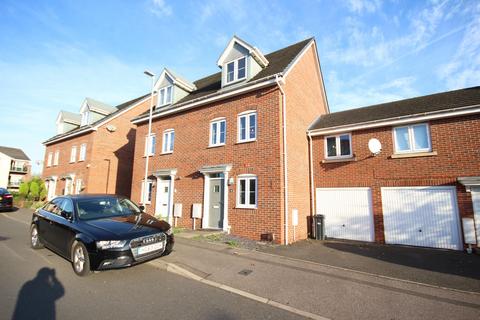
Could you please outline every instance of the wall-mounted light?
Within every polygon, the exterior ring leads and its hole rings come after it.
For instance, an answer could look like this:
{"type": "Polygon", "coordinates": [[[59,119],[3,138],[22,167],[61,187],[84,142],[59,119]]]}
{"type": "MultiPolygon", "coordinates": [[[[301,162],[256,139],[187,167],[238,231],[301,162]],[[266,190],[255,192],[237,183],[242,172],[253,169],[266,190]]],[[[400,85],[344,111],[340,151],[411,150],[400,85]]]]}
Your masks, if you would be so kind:
{"type": "Polygon", "coordinates": [[[234,178],[232,177],[230,177],[228,181],[228,185],[233,185],[234,183],[234,178]]]}

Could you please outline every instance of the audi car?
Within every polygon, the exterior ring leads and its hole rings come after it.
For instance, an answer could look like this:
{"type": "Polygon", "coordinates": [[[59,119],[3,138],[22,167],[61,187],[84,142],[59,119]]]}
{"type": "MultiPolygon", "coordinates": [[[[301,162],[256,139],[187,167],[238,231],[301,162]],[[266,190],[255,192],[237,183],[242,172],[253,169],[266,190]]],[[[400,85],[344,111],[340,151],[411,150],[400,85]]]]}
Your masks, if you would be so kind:
{"type": "Polygon", "coordinates": [[[4,188],[0,188],[0,211],[3,210],[12,210],[13,208],[13,198],[12,194],[10,194],[8,190],[4,188]]]}
{"type": "Polygon", "coordinates": [[[80,276],[85,276],[96,270],[102,270],[126,267],[170,254],[174,244],[174,237],[171,227],[168,223],[143,212],[143,206],[138,206],[127,198],[113,195],[69,195],[55,198],[33,213],[30,230],[31,248],[36,249],[46,247],[70,261],[75,273],[80,276]]]}

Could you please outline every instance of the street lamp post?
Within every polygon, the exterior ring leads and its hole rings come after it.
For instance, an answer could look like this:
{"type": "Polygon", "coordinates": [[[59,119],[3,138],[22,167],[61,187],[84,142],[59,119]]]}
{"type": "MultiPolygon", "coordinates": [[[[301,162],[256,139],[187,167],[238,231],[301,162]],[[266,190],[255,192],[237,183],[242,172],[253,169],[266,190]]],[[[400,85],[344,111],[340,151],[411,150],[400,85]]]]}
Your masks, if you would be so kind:
{"type": "Polygon", "coordinates": [[[151,94],[149,114],[148,127],[148,133],[146,141],[146,155],[145,172],[143,189],[142,200],[142,204],[145,205],[147,201],[148,189],[148,172],[150,152],[151,135],[152,119],[153,105],[154,83],[155,74],[145,69],[144,74],[150,77],[151,79],[151,94]]]}

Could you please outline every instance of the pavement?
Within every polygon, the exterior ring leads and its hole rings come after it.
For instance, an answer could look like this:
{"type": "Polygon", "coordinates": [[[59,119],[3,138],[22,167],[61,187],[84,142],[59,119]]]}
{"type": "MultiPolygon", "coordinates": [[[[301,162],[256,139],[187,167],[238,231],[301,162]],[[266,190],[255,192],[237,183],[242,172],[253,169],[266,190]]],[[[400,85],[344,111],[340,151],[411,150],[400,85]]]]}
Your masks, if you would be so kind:
{"type": "MultiPolygon", "coordinates": [[[[69,263],[47,250],[34,251],[25,247],[28,239],[21,240],[27,225],[19,223],[26,214],[20,210],[16,213],[0,214],[0,240],[0,255],[9,259],[7,264],[0,264],[0,275],[2,290],[6,289],[8,303],[1,299],[0,310],[12,310],[16,295],[25,279],[34,276],[42,260],[57,269],[58,278],[64,283],[66,295],[57,303],[59,313],[70,316],[71,308],[80,311],[78,306],[68,306],[76,303],[73,297],[79,298],[99,309],[100,314],[109,317],[107,304],[116,317],[124,318],[133,316],[133,310],[145,309],[149,318],[155,316],[155,310],[168,311],[171,319],[295,319],[300,318],[324,320],[335,319],[480,319],[480,295],[478,288],[478,279],[454,275],[449,276],[469,279],[475,283],[471,287],[460,289],[443,285],[436,285],[391,277],[383,274],[352,269],[288,256],[293,246],[286,248],[265,248],[276,252],[262,252],[202,241],[177,236],[175,248],[169,256],[128,269],[98,273],[84,280],[74,276],[69,263]],[[64,304],[68,291],[71,295],[64,304]],[[44,258],[33,258],[40,255],[44,258]],[[18,280],[17,273],[22,280],[18,280]]],[[[330,250],[349,253],[344,263],[352,264],[356,258],[361,260],[356,265],[366,267],[366,259],[371,259],[375,263],[396,263],[327,247],[330,250]]],[[[311,254],[317,253],[314,246],[305,250],[311,254]]],[[[400,264],[396,268],[418,268],[400,264]]],[[[448,275],[440,272],[424,270],[433,274],[448,275]]],[[[329,259],[333,259],[337,253],[333,252],[329,259]]]]}

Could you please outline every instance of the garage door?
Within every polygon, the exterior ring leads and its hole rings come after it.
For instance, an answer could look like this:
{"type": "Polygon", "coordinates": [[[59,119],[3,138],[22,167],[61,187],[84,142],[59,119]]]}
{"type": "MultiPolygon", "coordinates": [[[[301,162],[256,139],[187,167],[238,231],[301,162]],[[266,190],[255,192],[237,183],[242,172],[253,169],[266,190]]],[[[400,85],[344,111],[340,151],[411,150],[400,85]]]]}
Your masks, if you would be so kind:
{"type": "Polygon", "coordinates": [[[474,187],[476,188],[472,188],[471,193],[473,205],[474,213],[475,224],[476,228],[477,243],[480,247],[480,187],[474,187]]]}
{"type": "Polygon", "coordinates": [[[385,242],[391,244],[400,244],[416,246],[451,249],[461,250],[460,232],[456,196],[456,191],[454,187],[394,187],[394,188],[381,188],[385,236],[385,242]]]}
{"type": "Polygon", "coordinates": [[[364,241],[374,241],[374,232],[371,193],[370,188],[316,188],[317,213],[325,215],[325,232],[327,237],[345,239],[364,241]]]}

